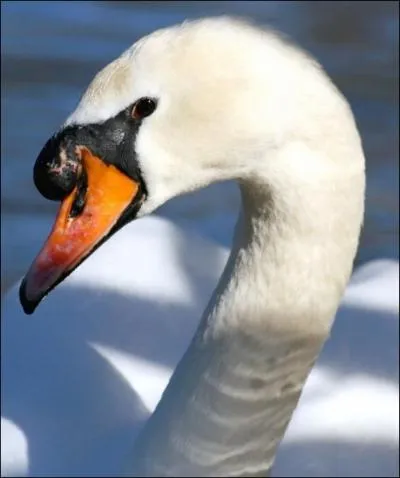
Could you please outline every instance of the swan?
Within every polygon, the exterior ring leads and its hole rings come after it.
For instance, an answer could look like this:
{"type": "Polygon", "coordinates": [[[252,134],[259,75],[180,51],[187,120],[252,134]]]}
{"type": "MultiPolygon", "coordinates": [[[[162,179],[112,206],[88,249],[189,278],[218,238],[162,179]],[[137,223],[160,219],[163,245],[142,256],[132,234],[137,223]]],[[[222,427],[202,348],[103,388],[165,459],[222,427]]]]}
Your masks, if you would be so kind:
{"type": "MultiPolygon", "coordinates": [[[[39,414],[25,418],[24,431],[11,421],[2,420],[2,431],[15,439],[17,448],[9,452],[35,456],[35,447],[52,447],[55,420],[72,439],[67,448],[47,454],[47,472],[63,474],[94,473],[86,457],[95,456],[103,475],[126,461],[119,473],[135,476],[248,476],[268,474],[310,373],[328,337],[351,274],[364,213],[365,172],[362,145],[349,105],[315,60],[279,35],[236,19],[225,17],[192,21],[157,31],[142,39],[98,73],[61,129],[47,141],[34,166],[34,181],[42,196],[62,202],[50,235],[19,287],[5,298],[5,363],[1,372],[11,389],[12,373],[24,378],[13,387],[14,402],[7,402],[10,418],[25,399],[21,392],[28,389],[39,414]],[[148,215],[171,198],[229,178],[239,181],[242,203],[229,258],[225,251],[148,215]],[[139,424],[134,434],[126,396],[108,389],[125,390],[130,379],[124,372],[133,358],[106,345],[113,323],[123,331],[118,340],[124,350],[137,332],[143,332],[145,347],[138,336],[133,339],[144,357],[150,352],[161,362],[167,358],[158,347],[169,336],[177,340],[169,352],[169,368],[138,358],[133,365],[143,371],[137,382],[142,400],[135,405],[139,424]],[[101,356],[122,375],[109,381],[106,395],[78,396],[88,376],[80,371],[83,348],[74,331],[82,326],[80,321],[95,323],[96,334],[84,346],[92,351],[85,369],[95,371],[93,355],[101,356]],[[130,323],[131,303],[114,297],[115,310],[106,307],[112,292],[136,290],[151,298],[151,287],[158,283],[165,289],[158,312],[164,319],[146,328],[146,312],[130,323]],[[219,272],[223,272],[198,325],[185,319],[187,312],[198,311],[207,296],[196,297],[182,276],[168,285],[167,274],[179,270],[175,260],[166,260],[178,240],[186,253],[186,264],[207,293],[212,292],[219,272]],[[42,409],[40,398],[49,393],[48,401],[82,405],[89,420],[73,432],[69,414],[60,417],[60,409],[42,409]],[[39,319],[14,325],[19,300],[29,315],[57,285],[38,311],[39,319]],[[35,390],[34,380],[43,375],[43,365],[52,380],[45,391],[35,390]],[[61,376],[51,367],[60,350],[68,359],[61,376]],[[176,308],[167,309],[180,294],[189,297],[176,318],[176,308]],[[37,435],[37,442],[23,438],[42,425],[48,436],[37,435]],[[57,320],[66,321],[60,336],[57,320]],[[61,394],[74,390],[66,401],[61,394]],[[74,297],[80,287],[79,304],[74,297]],[[148,420],[146,411],[155,409],[148,420]],[[171,378],[171,369],[179,361],[171,378]]],[[[396,281],[397,264],[389,264],[387,283],[396,281]]],[[[395,300],[391,294],[389,315],[396,315],[395,300]]],[[[389,388],[388,407],[393,410],[393,389],[389,388]]],[[[349,300],[357,302],[357,281],[349,300]]],[[[318,428],[317,424],[306,423],[306,428],[318,428]]]]}

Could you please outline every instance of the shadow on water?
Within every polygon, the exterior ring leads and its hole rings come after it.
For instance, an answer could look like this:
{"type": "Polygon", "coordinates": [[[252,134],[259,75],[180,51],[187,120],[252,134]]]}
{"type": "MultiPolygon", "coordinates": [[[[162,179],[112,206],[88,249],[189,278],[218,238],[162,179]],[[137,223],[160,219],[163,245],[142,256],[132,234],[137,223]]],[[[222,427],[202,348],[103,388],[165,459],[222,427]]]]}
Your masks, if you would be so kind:
{"type": "Polygon", "coordinates": [[[133,440],[139,426],[148,415],[147,409],[131,386],[115,368],[88,344],[99,344],[173,368],[183,352],[191,334],[193,323],[187,320],[190,311],[179,305],[167,304],[159,310],[155,304],[109,292],[103,292],[100,297],[97,291],[83,288],[66,288],[59,291],[57,300],[49,306],[41,318],[12,315],[6,305],[3,311],[2,344],[2,415],[10,419],[25,432],[29,445],[30,475],[38,476],[45,471],[47,475],[68,476],[76,467],[77,474],[89,472],[106,476],[108,467],[113,466],[112,450],[102,453],[97,449],[91,451],[91,443],[95,443],[97,447],[106,439],[105,447],[115,446],[119,453],[124,449],[116,434],[122,433],[127,444],[133,440]],[[85,470],[84,461],[91,458],[90,470],[85,470]],[[154,340],[155,334],[163,340],[154,340]]]}
{"type": "Polygon", "coordinates": [[[286,476],[295,477],[303,477],[306,472],[309,477],[337,477],[341,476],[352,477],[379,477],[398,476],[399,468],[398,449],[394,444],[360,443],[350,443],[327,439],[320,439],[295,443],[283,444],[279,451],[274,468],[271,473],[272,477],[286,476]],[[278,470],[284,463],[285,475],[280,475],[278,470]],[[342,471],[346,470],[345,476],[342,471]]]}

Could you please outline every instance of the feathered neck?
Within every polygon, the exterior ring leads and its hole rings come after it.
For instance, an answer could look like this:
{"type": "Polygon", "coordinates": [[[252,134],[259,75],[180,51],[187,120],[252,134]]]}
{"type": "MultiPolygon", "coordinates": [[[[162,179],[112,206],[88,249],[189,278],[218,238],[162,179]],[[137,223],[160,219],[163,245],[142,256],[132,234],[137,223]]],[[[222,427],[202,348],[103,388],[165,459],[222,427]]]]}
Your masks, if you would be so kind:
{"type": "MultiPolygon", "coordinates": [[[[299,398],[306,379],[330,330],[333,318],[350,274],[356,249],[362,213],[359,198],[347,200],[346,221],[338,212],[326,210],[329,204],[339,206],[346,196],[337,195],[338,182],[333,185],[330,175],[302,188],[290,182],[280,189],[261,174],[258,178],[241,182],[242,208],[236,228],[233,248],[224,272],[203,317],[193,340],[175,372],[157,408],[138,440],[130,471],[135,476],[242,476],[268,473],[272,465],[276,452],[299,398]]],[[[342,194],[350,194],[355,180],[363,181],[362,175],[350,173],[341,177],[342,194]]]]}

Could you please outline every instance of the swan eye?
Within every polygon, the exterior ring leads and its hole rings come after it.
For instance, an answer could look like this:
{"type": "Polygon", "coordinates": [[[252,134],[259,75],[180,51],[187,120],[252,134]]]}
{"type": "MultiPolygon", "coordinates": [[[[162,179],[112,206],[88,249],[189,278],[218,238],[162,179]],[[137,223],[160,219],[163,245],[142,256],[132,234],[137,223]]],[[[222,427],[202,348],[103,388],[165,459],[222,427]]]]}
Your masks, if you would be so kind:
{"type": "Polygon", "coordinates": [[[157,102],[151,98],[145,97],[136,101],[133,106],[131,114],[132,118],[136,120],[140,120],[152,114],[156,108],[157,102]]]}

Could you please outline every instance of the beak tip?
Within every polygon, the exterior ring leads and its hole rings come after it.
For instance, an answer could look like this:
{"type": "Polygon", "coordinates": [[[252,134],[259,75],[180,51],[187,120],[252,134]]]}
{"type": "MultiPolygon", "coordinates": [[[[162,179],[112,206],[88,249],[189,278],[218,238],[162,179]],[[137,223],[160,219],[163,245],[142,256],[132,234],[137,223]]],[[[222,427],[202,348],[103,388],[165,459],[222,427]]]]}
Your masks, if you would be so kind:
{"type": "Polygon", "coordinates": [[[26,289],[26,276],[21,283],[20,285],[19,292],[19,297],[21,305],[26,315],[32,315],[36,308],[40,302],[41,298],[40,298],[36,300],[29,300],[27,296],[26,289]]]}

